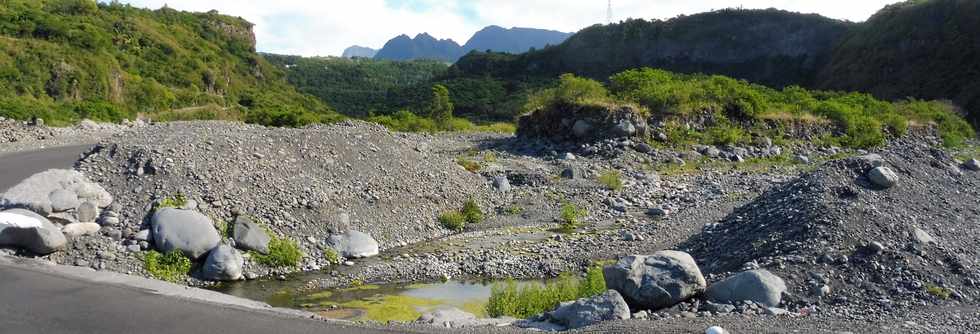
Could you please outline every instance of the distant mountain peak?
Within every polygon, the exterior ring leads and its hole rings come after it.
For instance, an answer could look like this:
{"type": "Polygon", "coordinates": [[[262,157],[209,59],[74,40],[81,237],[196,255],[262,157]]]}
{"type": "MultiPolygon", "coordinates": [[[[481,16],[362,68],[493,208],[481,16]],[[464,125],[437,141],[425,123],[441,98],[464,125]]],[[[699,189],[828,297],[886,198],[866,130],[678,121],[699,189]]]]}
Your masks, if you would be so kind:
{"type": "Polygon", "coordinates": [[[375,59],[401,60],[420,59],[433,59],[454,62],[463,55],[473,50],[488,50],[511,53],[523,53],[532,48],[540,48],[550,45],[556,45],[561,43],[572,34],[562,32],[530,28],[505,28],[495,25],[490,25],[475,33],[465,45],[461,46],[452,39],[439,39],[426,32],[420,33],[413,38],[403,34],[389,41],[376,55],[375,59]]]}
{"type": "Polygon", "coordinates": [[[355,45],[344,50],[342,57],[347,58],[352,58],[356,57],[361,58],[373,58],[377,53],[379,51],[372,48],[355,45]]]}

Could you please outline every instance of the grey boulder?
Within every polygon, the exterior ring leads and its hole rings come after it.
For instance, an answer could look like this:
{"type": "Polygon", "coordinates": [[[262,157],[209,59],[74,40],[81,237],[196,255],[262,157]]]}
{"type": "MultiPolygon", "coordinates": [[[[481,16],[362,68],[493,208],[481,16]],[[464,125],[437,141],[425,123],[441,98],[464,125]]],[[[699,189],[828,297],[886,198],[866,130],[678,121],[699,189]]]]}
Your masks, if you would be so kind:
{"type": "Polygon", "coordinates": [[[62,212],[72,210],[76,208],[81,204],[76,193],[63,189],[57,189],[49,194],[49,199],[51,206],[52,212],[62,212]]]}
{"type": "Polygon", "coordinates": [[[229,245],[221,245],[210,252],[202,269],[202,275],[204,279],[214,281],[234,281],[242,279],[243,273],[244,260],[239,251],[229,245]]]}
{"type": "Polygon", "coordinates": [[[781,301],[782,295],[787,289],[784,281],[779,277],[764,269],[759,269],[739,273],[729,278],[714,284],[708,288],[705,294],[708,299],[714,302],[731,304],[741,301],[752,301],[770,307],[775,307],[779,305],[781,301]]]}
{"type": "MultiPolygon", "coordinates": [[[[0,195],[0,208],[25,208],[43,215],[48,215],[56,210],[51,196],[57,191],[62,190],[75,194],[79,201],[92,201],[99,207],[108,207],[112,202],[112,197],[105,189],[89,180],[81,173],[71,170],[59,170],[55,169],[39,173],[27,178],[0,195]]],[[[58,192],[59,201],[57,208],[62,210],[66,206],[71,206],[70,196],[63,192],[58,192]],[[70,200],[63,203],[62,200],[70,200]]]]}
{"type": "Polygon", "coordinates": [[[155,246],[159,251],[166,252],[177,250],[192,259],[198,259],[217,246],[220,241],[220,237],[210,218],[198,212],[171,208],[164,208],[155,212],[151,219],[151,228],[155,246]]]}
{"type": "Polygon", "coordinates": [[[23,248],[35,254],[46,255],[64,249],[68,240],[57,226],[53,224],[47,219],[33,212],[22,209],[11,209],[0,213],[0,246],[10,246],[23,248]]]}
{"type": "Polygon", "coordinates": [[[233,231],[233,237],[236,247],[246,250],[250,250],[265,254],[269,254],[269,243],[272,239],[261,226],[255,223],[245,216],[239,216],[235,219],[233,231]]]}
{"type": "Polygon", "coordinates": [[[437,309],[429,312],[423,313],[417,321],[419,323],[427,324],[450,328],[480,327],[483,326],[501,326],[508,325],[517,319],[508,318],[479,319],[474,315],[453,307],[437,309]]]}
{"type": "Polygon", "coordinates": [[[346,258],[364,258],[374,256],[379,254],[379,244],[373,237],[368,234],[358,231],[352,230],[342,234],[335,234],[330,236],[327,241],[328,245],[338,252],[341,255],[346,258]]]}
{"type": "Polygon", "coordinates": [[[79,222],[86,223],[91,223],[95,222],[98,217],[99,211],[96,203],[89,201],[87,201],[78,206],[76,214],[79,222]]]}
{"type": "Polygon", "coordinates": [[[67,236],[75,238],[82,236],[92,236],[97,234],[101,228],[101,225],[94,223],[72,223],[62,227],[62,232],[67,236]]]}
{"type": "Polygon", "coordinates": [[[561,325],[569,329],[576,329],[596,324],[600,322],[612,320],[622,320],[631,318],[630,310],[624,298],[616,290],[609,290],[604,293],[594,297],[580,299],[573,302],[563,303],[556,309],[547,314],[550,321],[561,325]]]}
{"type": "Polygon", "coordinates": [[[505,176],[498,176],[494,178],[493,182],[494,186],[498,191],[503,192],[509,192],[511,189],[511,185],[507,177],[505,176]]]}
{"type": "Polygon", "coordinates": [[[619,260],[617,264],[604,268],[605,281],[608,288],[618,291],[630,304],[636,307],[653,310],[669,307],[690,298],[705,290],[706,282],[695,261],[689,254],[678,251],[661,251],[648,256],[640,255],[627,256],[619,260]]]}
{"type": "Polygon", "coordinates": [[[963,167],[971,171],[980,171],[980,160],[974,159],[972,159],[963,164],[963,167]]]}
{"type": "Polygon", "coordinates": [[[867,176],[871,183],[880,188],[887,189],[892,187],[896,185],[899,179],[898,175],[894,171],[887,167],[877,167],[870,170],[867,174],[867,176]]]}

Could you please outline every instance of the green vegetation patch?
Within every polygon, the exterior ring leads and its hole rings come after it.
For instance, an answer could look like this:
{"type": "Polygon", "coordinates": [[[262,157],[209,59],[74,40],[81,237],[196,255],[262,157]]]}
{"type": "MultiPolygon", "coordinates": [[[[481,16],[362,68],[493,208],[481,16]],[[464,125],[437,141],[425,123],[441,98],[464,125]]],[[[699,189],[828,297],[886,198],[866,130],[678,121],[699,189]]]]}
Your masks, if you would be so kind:
{"type": "Polygon", "coordinates": [[[165,254],[152,250],[145,253],[143,256],[144,267],[149,274],[155,278],[166,281],[173,282],[180,282],[186,278],[191,269],[191,260],[185,256],[179,251],[173,251],[165,254]]]}
{"type": "Polygon", "coordinates": [[[295,241],[285,238],[273,238],[269,244],[269,254],[265,255],[257,252],[250,252],[253,259],[258,263],[272,267],[297,267],[303,256],[302,252],[295,241]]]}
{"type": "Polygon", "coordinates": [[[179,193],[173,196],[165,198],[161,200],[157,208],[157,209],[168,208],[175,208],[179,209],[185,207],[187,203],[186,197],[183,194],[179,193]]]}
{"type": "Polygon", "coordinates": [[[441,225],[446,228],[453,231],[459,232],[463,231],[466,225],[466,216],[462,213],[458,211],[448,211],[441,214],[438,219],[441,225]]]}
{"type": "Polygon", "coordinates": [[[487,315],[494,317],[509,316],[519,318],[527,318],[556,308],[560,303],[595,296],[606,291],[605,281],[601,267],[596,266],[589,269],[583,279],[568,273],[562,274],[556,281],[544,284],[528,284],[521,287],[513,280],[493,285],[491,296],[486,306],[487,315]]]}
{"type": "Polygon", "coordinates": [[[567,233],[574,232],[581,224],[580,220],[589,214],[587,209],[581,208],[572,203],[566,203],[562,205],[559,220],[561,230],[567,233]]]}
{"type": "Polygon", "coordinates": [[[617,191],[622,189],[623,185],[622,176],[621,172],[614,170],[608,170],[601,173],[598,178],[598,182],[608,189],[613,191],[617,191]]]}

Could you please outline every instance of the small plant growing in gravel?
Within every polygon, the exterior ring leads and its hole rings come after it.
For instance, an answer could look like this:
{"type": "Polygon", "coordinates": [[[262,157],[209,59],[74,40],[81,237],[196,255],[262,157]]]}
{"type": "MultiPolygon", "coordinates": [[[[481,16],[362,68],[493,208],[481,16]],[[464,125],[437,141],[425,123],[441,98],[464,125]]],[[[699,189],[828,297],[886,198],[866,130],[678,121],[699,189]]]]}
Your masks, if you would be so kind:
{"type": "Polygon", "coordinates": [[[579,227],[581,218],[588,215],[588,211],[585,209],[579,208],[574,204],[570,203],[566,203],[562,205],[560,217],[560,227],[562,231],[569,232],[575,231],[579,227]]]}
{"type": "Polygon", "coordinates": [[[503,212],[508,215],[517,215],[521,214],[525,211],[523,207],[517,205],[513,205],[503,209],[503,212]]]}
{"type": "Polygon", "coordinates": [[[477,162],[461,156],[457,158],[457,164],[461,166],[466,170],[472,173],[476,173],[481,169],[481,165],[477,162]]]}
{"type": "Polygon", "coordinates": [[[186,278],[188,273],[191,269],[191,261],[179,251],[174,251],[164,254],[152,250],[143,255],[144,267],[150,275],[158,279],[171,282],[178,282],[186,278]]]}
{"type": "Polygon", "coordinates": [[[186,198],[183,194],[179,193],[173,196],[165,198],[161,200],[157,208],[157,209],[168,208],[182,208],[188,203],[186,198]]]}
{"type": "Polygon", "coordinates": [[[484,154],[484,161],[488,163],[495,163],[498,159],[496,153],[491,151],[484,154]]]}
{"type": "Polygon", "coordinates": [[[225,239],[232,237],[232,225],[225,221],[221,219],[216,219],[212,218],[215,227],[221,237],[225,239]]]}
{"type": "Polygon", "coordinates": [[[334,249],[330,248],[327,248],[323,250],[323,255],[325,260],[329,263],[334,265],[342,263],[339,255],[334,249]]]}
{"type": "Polygon", "coordinates": [[[613,191],[617,191],[623,188],[623,183],[621,177],[621,172],[614,170],[608,170],[600,174],[598,178],[599,183],[600,183],[608,189],[613,191]]]}
{"type": "Polygon", "coordinates": [[[953,292],[949,289],[934,285],[930,285],[926,287],[926,292],[936,297],[944,300],[949,299],[953,292]]]}
{"type": "Polygon", "coordinates": [[[484,218],[484,214],[482,210],[476,202],[472,198],[464,203],[463,207],[461,211],[465,219],[468,224],[479,224],[483,222],[484,218]]]}
{"type": "Polygon", "coordinates": [[[465,228],[466,222],[466,216],[462,213],[458,211],[448,211],[443,213],[439,217],[439,221],[442,226],[453,231],[461,232],[465,228]]]}
{"type": "Polygon", "coordinates": [[[521,287],[514,280],[509,280],[505,283],[499,283],[492,286],[491,295],[486,306],[487,314],[492,317],[510,316],[520,318],[527,318],[553,309],[563,302],[594,296],[606,291],[604,278],[600,267],[589,268],[585,278],[580,278],[568,273],[562,274],[557,280],[544,284],[527,284],[521,287]]]}
{"type": "Polygon", "coordinates": [[[269,244],[269,254],[266,255],[255,252],[251,253],[256,262],[273,267],[297,267],[304,254],[300,250],[295,241],[284,238],[273,238],[269,244]]]}

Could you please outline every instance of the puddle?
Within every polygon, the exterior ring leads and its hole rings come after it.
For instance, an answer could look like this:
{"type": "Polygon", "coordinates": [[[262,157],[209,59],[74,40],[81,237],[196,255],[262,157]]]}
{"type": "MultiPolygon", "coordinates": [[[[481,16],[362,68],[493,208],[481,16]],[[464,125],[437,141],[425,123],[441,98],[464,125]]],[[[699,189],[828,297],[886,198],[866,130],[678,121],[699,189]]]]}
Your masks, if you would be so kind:
{"type": "MultiPolygon", "coordinates": [[[[299,309],[315,313],[327,318],[357,321],[376,321],[380,322],[397,321],[407,322],[416,320],[422,313],[440,308],[453,307],[472,313],[480,317],[486,317],[485,305],[490,296],[494,281],[480,282],[468,282],[452,281],[441,283],[413,284],[364,285],[357,287],[326,290],[300,295],[296,294],[301,286],[302,278],[284,281],[258,281],[227,284],[216,289],[222,292],[244,298],[263,301],[273,306],[299,309]]],[[[518,284],[538,284],[542,282],[531,281],[518,284]]]]}

